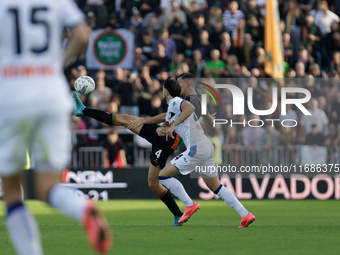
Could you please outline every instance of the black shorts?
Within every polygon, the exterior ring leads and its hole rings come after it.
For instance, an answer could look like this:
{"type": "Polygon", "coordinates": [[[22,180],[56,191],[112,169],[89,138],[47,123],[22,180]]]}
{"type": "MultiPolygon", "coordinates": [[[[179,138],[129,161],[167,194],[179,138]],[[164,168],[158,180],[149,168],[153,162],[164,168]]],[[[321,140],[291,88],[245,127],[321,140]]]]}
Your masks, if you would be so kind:
{"type": "Polygon", "coordinates": [[[180,140],[178,135],[176,134],[174,139],[169,138],[167,142],[165,136],[161,137],[157,135],[156,130],[159,126],[155,124],[145,124],[141,129],[139,135],[149,141],[152,145],[152,151],[150,157],[151,164],[157,167],[158,165],[161,169],[165,167],[168,157],[176,150],[180,140]]]}

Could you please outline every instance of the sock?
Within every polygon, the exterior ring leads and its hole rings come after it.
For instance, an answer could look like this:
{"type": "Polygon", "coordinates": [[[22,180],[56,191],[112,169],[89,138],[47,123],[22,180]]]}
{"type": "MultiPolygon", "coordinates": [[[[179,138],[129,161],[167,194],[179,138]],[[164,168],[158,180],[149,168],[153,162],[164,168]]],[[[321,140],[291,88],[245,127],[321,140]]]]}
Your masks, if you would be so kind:
{"type": "Polygon", "coordinates": [[[86,116],[88,116],[97,120],[101,122],[105,123],[109,125],[115,125],[115,118],[114,114],[109,113],[101,110],[93,109],[87,107],[83,110],[83,114],[86,116]]]}
{"type": "Polygon", "coordinates": [[[16,251],[20,255],[28,255],[32,254],[37,255],[41,255],[43,254],[41,242],[40,237],[40,233],[36,222],[34,218],[28,210],[24,206],[20,201],[19,203],[12,205],[7,208],[7,212],[6,223],[10,238],[16,251]]]}
{"type": "Polygon", "coordinates": [[[233,193],[221,184],[218,188],[214,193],[216,194],[225,201],[225,203],[231,207],[238,212],[241,217],[244,217],[248,215],[248,212],[244,207],[233,193]]]}
{"type": "Polygon", "coordinates": [[[168,189],[169,189],[171,193],[177,197],[179,199],[180,199],[185,206],[188,207],[192,206],[194,203],[193,201],[186,192],[181,182],[180,182],[176,179],[172,177],[165,177],[159,176],[160,183],[168,189]]]}
{"type": "Polygon", "coordinates": [[[78,197],[77,197],[75,193],[76,189],[64,186],[60,184],[56,185],[50,190],[48,199],[51,206],[57,209],[69,217],[77,220],[82,223],[83,215],[86,209],[87,201],[83,200],[78,197]]]}
{"type": "Polygon", "coordinates": [[[181,211],[178,206],[173,197],[167,188],[164,193],[160,196],[159,197],[173,214],[175,217],[178,216],[182,216],[183,213],[181,211]]]}

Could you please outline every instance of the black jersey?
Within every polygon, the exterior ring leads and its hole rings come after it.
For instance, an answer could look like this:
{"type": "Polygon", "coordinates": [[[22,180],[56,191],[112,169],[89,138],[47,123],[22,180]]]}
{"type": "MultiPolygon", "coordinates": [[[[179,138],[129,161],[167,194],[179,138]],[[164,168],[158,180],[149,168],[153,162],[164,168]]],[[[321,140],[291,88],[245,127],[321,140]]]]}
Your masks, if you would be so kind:
{"type": "Polygon", "coordinates": [[[194,95],[189,95],[184,98],[186,100],[190,102],[195,108],[195,113],[198,118],[198,120],[201,116],[201,100],[199,95],[193,94],[194,95]]]}

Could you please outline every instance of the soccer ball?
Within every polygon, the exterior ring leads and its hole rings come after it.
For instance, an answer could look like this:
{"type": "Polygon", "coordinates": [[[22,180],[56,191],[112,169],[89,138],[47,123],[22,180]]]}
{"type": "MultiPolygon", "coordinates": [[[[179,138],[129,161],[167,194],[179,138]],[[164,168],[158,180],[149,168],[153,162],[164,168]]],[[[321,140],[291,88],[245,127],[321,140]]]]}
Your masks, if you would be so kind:
{"type": "Polygon", "coordinates": [[[75,82],[74,87],[77,92],[81,94],[86,95],[94,91],[95,87],[95,83],[93,79],[91,77],[87,76],[82,76],[78,78],[77,79],[75,82]]]}

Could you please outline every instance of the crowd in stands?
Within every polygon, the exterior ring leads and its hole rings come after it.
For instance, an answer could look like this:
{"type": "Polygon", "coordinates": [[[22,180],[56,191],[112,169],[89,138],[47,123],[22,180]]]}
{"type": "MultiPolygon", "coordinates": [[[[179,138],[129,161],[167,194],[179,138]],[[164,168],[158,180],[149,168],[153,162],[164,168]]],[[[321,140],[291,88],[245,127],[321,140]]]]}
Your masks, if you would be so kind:
{"type": "MultiPolygon", "coordinates": [[[[162,82],[169,77],[190,71],[197,78],[221,78],[230,79],[246,93],[247,87],[252,87],[254,92],[253,99],[255,109],[266,109],[270,107],[271,88],[278,85],[272,82],[261,82],[261,78],[267,78],[263,67],[267,57],[264,48],[265,0],[134,0],[113,1],[97,0],[77,0],[77,4],[84,12],[88,24],[94,30],[102,28],[107,29],[127,28],[135,34],[134,64],[131,70],[117,68],[112,71],[90,70],[86,67],[85,54],[81,56],[73,66],[67,70],[67,76],[71,87],[77,77],[88,74],[95,79],[97,87],[95,92],[81,98],[87,106],[115,113],[126,113],[136,116],[153,116],[166,111],[166,106],[162,100],[162,82]]],[[[298,126],[293,128],[265,124],[263,128],[249,128],[239,125],[232,127],[226,125],[218,129],[209,131],[212,137],[217,137],[223,146],[243,145],[249,148],[269,148],[276,145],[283,145],[288,149],[297,144],[302,144],[340,147],[340,87],[339,83],[340,63],[340,1],[330,0],[279,0],[280,26],[283,44],[284,63],[285,86],[308,88],[313,97],[306,106],[312,114],[311,118],[303,115],[299,109],[288,107],[286,118],[298,120],[298,126]]],[[[91,145],[112,147],[112,141],[118,141],[119,146],[113,146],[115,152],[125,148],[119,137],[114,139],[112,133],[107,137],[95,133],[79,139],[76,146],[91,145]]],[[[232,118],[232,103],[229,96],[225,91],[223,107],[209,110],[217,112],[217,117],[225,119],[232,118]]],[[[74,129],[100,129],[104,126],[96,120],[84,118],[75,121],[74,129]]],[[[269,117],[283,120],[279,110],[269,117]]],[[[248,114],[236,118],[255,119],[259,117],[248,114]]],[[[65,29],[64,38],[66,44],[69,31],[65,29]]]]}

